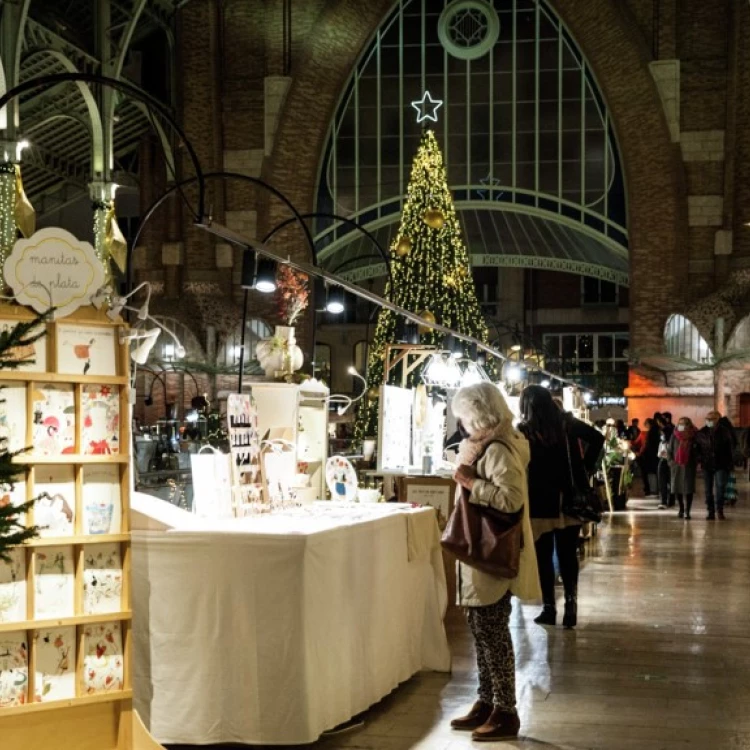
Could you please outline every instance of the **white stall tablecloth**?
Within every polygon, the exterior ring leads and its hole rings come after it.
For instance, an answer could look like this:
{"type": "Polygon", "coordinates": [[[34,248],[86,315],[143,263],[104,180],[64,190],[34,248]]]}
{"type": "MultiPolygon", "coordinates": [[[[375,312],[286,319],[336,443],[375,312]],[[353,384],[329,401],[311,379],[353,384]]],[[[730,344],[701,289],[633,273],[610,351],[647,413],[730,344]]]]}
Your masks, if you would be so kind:
{"type": "Polygon", "coordinates": [[[299,744],[313,742],[324,732],[359,714],[420,670],[450,671],[450,655],[442,619],[448,602],[435,510],[386,505],[342,507],[327,503],[285,514],[215,522],[202,531],[191,529],[133,533],[133,575],[136,708],[160,743],[213,744],[233,742],[251,744],[299,744]]]}

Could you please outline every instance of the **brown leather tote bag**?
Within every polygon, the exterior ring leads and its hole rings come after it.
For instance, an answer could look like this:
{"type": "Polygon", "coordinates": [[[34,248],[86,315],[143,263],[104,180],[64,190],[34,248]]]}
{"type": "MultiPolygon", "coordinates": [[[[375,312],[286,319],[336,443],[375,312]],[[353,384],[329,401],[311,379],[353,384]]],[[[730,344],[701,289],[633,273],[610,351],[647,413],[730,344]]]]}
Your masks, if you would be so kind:
{"type": "Polygon", "coordinates": [[[522,521],[523,510],[516,513],[506,513],[493,508],[469,502],[470,491],[463,487],[441,538],[442,547],[462,562],[494,577],[505,579],[515,579],[519,571],[521,550],[523,546],[522,521]]]}

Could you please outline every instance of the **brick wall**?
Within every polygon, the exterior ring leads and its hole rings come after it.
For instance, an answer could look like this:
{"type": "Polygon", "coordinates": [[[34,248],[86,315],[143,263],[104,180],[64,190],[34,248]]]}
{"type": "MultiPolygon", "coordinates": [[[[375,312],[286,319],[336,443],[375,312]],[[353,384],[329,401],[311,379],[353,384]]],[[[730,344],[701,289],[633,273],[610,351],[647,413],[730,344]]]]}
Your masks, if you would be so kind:
{"type": "MultiPolygon", "coordinates": [[[[750,266],[750,230],[743,226],[750,218],[750,56],[750,5],[719,0],[661,0],[657,6],[650,0],[552,0],[589,60],[609,107],[626,174],[631,255],[631,289],[620,301],[631,304],[631,337],[633,350],[659,350],[667,317],[717,289],[732,269],[750,266]]],[[[283,69],[281,2],[194,0],[181,11],[178,32],[181,109],[185,127],[207,169],[227,168],[248,174],[258,174],[286,194],[302,212],[314,209],[317,173],[328,128],[338,97],[364,44],[392,5],[392,0],[311,0],[294,4],[292,71],[283,69]]],[[[288,209],[265,192],[237,183],[219,190],[213,185],[208,200],[230,219],[254,215],[259,236],[288,216],[288,209]]],[[[187,228],[184,233],[185,278],[218,280],[229,291],[238,274],[238,254],[218,247],[202,233],[187,228]]],[[[567,282],[536,273],[535,297],[539,304],[553,308],[577,307],[580,303],[578,280],[567,282]]],[[[274,238],[274,247],[299,258],[310,254],[299,230],[293,227],[274,238]]],[[[303,324],[299,339],[306,344],[313,339],[303,324]]],[[[164,242],[157,230],[148,242],[164,242]]],[[[634,378],[655,376],[635,371],[634,378]]]]}

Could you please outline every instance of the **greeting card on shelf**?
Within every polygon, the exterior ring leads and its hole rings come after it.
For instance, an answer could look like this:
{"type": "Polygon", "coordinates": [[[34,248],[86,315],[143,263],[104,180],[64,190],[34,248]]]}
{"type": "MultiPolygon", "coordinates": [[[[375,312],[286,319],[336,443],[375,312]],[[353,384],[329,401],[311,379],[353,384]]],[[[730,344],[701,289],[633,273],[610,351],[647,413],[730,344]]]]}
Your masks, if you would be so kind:
{"type": "Polygon", "coordinates": [[[40,537],[57,537],[70,536],[74,534],[75,521],[75,471],[73,466],[67,465],[57,466],[39,466],[36,470],[34,488],[34,492],[39,498],[34,506],[34,523],[40,527],[40,537]]]}
{"type": "Polygon", "coordinates": [[[25,631],[0,633],[0,709],[24,705],[28,702],[28,651],[25,631]]]}
{"type": "Polygon", "coordinates": [[[33,415],[33,448],[35,453],[47,456],[75,453],[75,399],[72,385],[39,384],[33,391],[32,405],[33,415]]]}
{"type": "Polygon", "coordinates": [[[120,471],[118,466],[98,465],[92,465],[83,467],[83,533],[92,535],[111,534],[121,533],[121,502],[120,471]]]}
{"type": "Polygon", "coordinates": [[[35,631],[34,636],[36,644],[35,702],[46,702],[74,698],[76,694],[76,626],[71,626],[35,631]]]}
{"type": "Polygon", "coordinates": [[[0,559],[0,623],[17,622],[25,621],[27,617],[26,606],[27,593],[26,582],[26,567],[25,550],[21,548],[15,548],[8,551],[10,558],[9,564],[0,559]]]}
{"type": "Polygon", "coordinates": [[[122,588],[123,574],[122,561],[119,544],[113,544],[89,545],[84,548],[84,613],[88,615],[93,614],[104,614],[122,611],[122,588]]]}
{"type": "Polygon", "coordinates": [[[0,382],[0,436],[7,440],[7,449],[13,452],[21,450],[27,447],[27,390],[25,384],[16,382],[0,382]]]}
{"type": "Polygon", "coordinates": [[[122,690],[124,682],[124,661],[121,630],[118,622],[89,625],[84,627],[84,660],[83,689],[86,694],[104,693],[122,690]]]}
{"type": "Polygon", "coordinates": [[[34,583],[34,615],[36,619],[51,619],[74,616],[74,565],[73,548],[68,546],[44,547],[35,550],[34,583]]]}
{"type": "MultiPolygon", "coordinates": [[[[26,490],[26,484],[25,480],[20,480],[15,482],[12,486],[8,484],[0,484],[0,509],[9,505],[19,506],[25,503],[27,499],[26,490]]],[[[23,526],[26,522],[25,513],[18,514],[18,523],[23,526]]]]}
{"type": "MultiPolygon", "coordinates": [[[[15,347],[9,350],[8,355],[9,360],[16,361],[22,363],[16,368],[18,371],[35,372],[47,372],[47,339],[44,337],[31,344],[24,346],[15,347]]],[[[8,332],[14,329],[18,321],[0,320],[0,333],[8,332]]],[[[29,333],[30,336],[35,335],[43,330],[44,323],[29,333]]]]}
{"type": "Polygon", "coordinates": [[[59,324],[57,331],[57,373],[64,374],[113,376],[117,375],[116,341],[114,328],[59,324]]]}
{"type": "Polygon", "coordinates": [[[120,399],[118,387],[94,385],[88,385],[83,388],[81,408],[82,414],[82,450],[83,454],[100,455],[119,454],[120,399]]]}

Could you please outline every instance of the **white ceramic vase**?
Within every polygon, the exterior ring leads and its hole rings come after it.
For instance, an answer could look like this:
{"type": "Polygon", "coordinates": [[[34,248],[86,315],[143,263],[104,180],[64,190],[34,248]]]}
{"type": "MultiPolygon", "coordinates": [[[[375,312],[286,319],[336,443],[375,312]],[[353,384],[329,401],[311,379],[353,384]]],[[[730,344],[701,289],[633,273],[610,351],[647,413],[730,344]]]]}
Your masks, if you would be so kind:
{"type": "Polygon", "coordinates": [[[279,373],[290,374],[300,369],[305,361],[302,351],[296,344],[295,331],[294,327],[286,326],[276,326],[273,336],[265,339],[257,345],[256,356],[267,377],[274,377],[279,373]]]}

